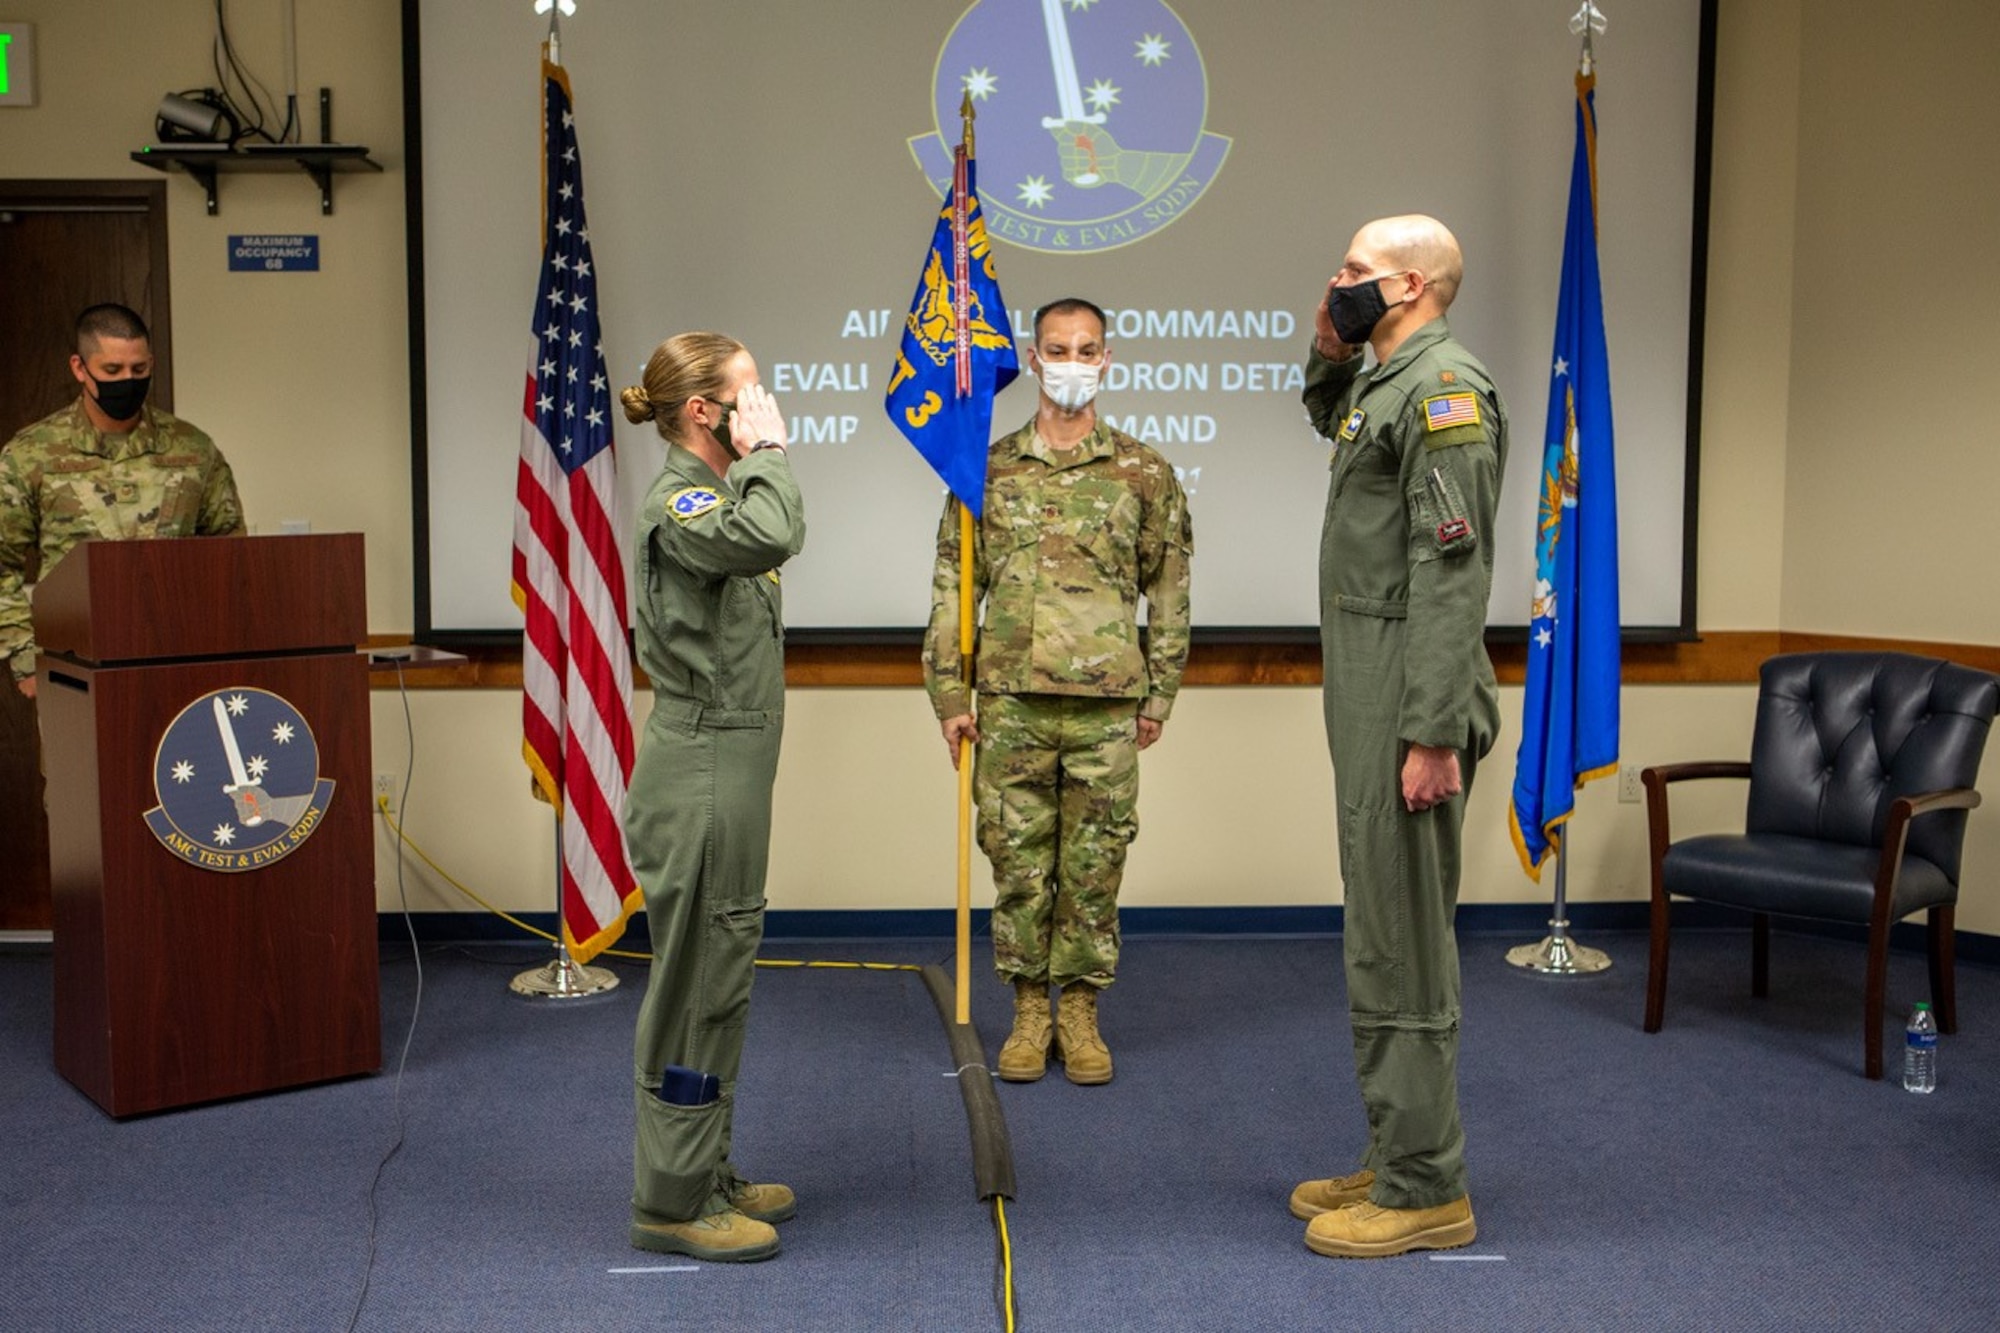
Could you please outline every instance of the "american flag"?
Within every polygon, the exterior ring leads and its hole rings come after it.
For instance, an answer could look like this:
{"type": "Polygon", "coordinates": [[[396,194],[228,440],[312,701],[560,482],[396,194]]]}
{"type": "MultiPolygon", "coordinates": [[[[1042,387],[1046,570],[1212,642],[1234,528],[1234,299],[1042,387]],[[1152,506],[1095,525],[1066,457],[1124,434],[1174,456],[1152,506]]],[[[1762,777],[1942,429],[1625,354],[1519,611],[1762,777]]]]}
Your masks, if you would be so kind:
{"type": "Polygon", "coordinates": [[[1475,424],[1479,421],[1476,397],[1470,393],[1455,393],[1433,397],[1426,400],[1424,406],[1428,420],[1428,428],[1433,431],[1460,424],[1475,424]]]}
{"type": "Polygon", "coordinates": [[[536,783],[560,813],[562,881],[559,903],[563,938],[574,959],[583,963],[616,940],[642,900],[626,851],[621,821],[634,759],[626,589],[613,515],[616,480],[609,393],[568,79],[563,68],[543,60],[546,232],[525,392],[512,566],[514,599],[524,612],[524,754],[536,783]]]}

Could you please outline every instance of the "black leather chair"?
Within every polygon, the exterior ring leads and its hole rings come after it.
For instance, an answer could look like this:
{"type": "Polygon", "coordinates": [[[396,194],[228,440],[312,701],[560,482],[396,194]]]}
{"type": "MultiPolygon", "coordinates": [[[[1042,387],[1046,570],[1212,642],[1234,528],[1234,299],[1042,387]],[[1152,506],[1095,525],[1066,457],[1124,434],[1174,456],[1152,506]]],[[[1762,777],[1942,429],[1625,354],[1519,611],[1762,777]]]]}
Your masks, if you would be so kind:
{"type": "Polygon", "coordinates": [[[1897,920],[1927,910],[1931,997],[1941,1032],[1956,1032],[1952,939],[1966,814],[1981,801],[1973,787],[2000,692],[1995,676],[1947,662],[1897,653],[1828,652],[1778,656],[1763,664],[1750,762],[1688,763],[1649,767],[1642,774],[1648,805],[1651,870],[1651,942],[1645,1031],[1658,1032],[1663,1020],[1670,940],[1670,898],[1678,896],[1731,905],[1752,912],[1752,994],[1768,994],[1769,917],[1777,915],[1866,924],[1868,934],[1864,1011],[1865,1075],[1879,1080],[1883,1063],[1882,1017],[1889,932],[1897,920]],[[1676,781],[1722,777],[1749,779],[1746,832],[1670,840],[1668,789],[1676,781]]]}

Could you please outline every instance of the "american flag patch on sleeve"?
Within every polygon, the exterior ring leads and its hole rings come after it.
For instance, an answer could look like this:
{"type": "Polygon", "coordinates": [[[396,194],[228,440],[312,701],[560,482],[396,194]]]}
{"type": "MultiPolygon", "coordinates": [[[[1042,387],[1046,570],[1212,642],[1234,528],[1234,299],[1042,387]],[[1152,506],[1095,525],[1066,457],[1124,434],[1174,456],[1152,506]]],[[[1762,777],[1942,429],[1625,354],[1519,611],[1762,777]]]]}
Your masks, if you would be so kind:
{"type": "Polygon", "coordinates": [[[1477,397],[1471,392],[1438,395],[1425,399],[1423,405],[1428,430],[1433,432],[1460,425],[1480,423],[1477,397]]]}

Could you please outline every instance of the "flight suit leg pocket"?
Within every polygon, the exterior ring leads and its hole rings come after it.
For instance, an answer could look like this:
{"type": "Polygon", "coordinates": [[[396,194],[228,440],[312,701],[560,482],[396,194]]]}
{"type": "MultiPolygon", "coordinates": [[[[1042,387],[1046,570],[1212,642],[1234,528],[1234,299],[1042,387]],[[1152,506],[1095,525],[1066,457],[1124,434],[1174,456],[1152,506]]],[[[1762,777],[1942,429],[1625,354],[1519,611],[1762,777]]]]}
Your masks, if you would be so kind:
{"type": "Polygon", "coordinates": [[[734,1096],[727,1092],[707,1104],[696,1106],[667,1103],[642,1086],[637,1097],[637,1157],[634,1202],[640,1208],[668,1219],[689,1220],[702,1215],[715,1189],[716,1170],[722,1159],[722,1149],[734,1096]]]}
{"type": "Polygon", "coordinates": [[[755,957],[763,934],[765,902],[764,898],[710,908],[704,928],[700,986],[696,999],[703,1038],[698,1044],[705,1053],[715,1033],[741,1029],[745,1024],[754,977],[755,957]]]}

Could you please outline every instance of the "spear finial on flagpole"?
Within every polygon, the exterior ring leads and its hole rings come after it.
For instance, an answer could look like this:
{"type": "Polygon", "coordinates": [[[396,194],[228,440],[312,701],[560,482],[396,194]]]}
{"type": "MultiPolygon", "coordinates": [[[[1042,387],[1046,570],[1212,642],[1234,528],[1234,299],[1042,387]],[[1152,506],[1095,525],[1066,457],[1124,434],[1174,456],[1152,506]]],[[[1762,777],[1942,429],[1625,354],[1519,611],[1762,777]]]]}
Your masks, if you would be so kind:
{"type": "Polygon", "coordinates": [[[969,156],[974,152],[974,133],[973,124],[976,116],[972,97],[969,90],[963,96],[961,106],[962,128],[962,140],[969,156]]]}
{"type": "Polygon", "coordinates": [[[1605,15],[1592,0],[1583,0],[1581,6],[1569,21],[1569,31],[1581,36],[1580,73],[1586,76],[1593,74],[1594,64],[1593,36],[1605,32],[1608,22],[1605,15]]]}
{"type": "Polygon", "coordinates": [[[573,17],[576,12],[575,0],[535,0],[534,13],[549,15],[549,28],[547,42],[549,63],[560,66],[560,53],[559,16],[573,17]]]}

